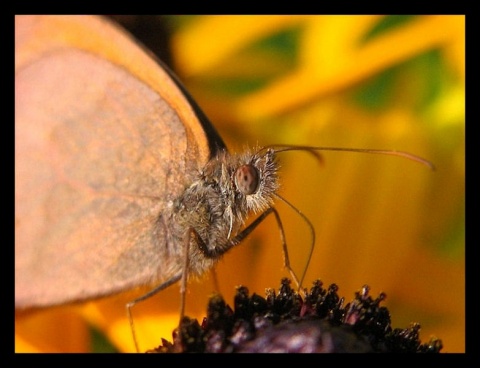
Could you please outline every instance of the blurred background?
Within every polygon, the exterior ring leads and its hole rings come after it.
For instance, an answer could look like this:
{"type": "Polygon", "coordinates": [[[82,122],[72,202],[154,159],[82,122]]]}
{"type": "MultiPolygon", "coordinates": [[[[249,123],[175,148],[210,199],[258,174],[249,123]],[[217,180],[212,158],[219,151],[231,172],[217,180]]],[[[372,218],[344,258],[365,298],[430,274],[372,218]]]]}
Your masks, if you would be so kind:
{"type": "MultiPolygon", "coordinates": [[[[300,152],[281,153],[281,195],[308,217],[315,227],[316,244],[304,283],[307,288],[316,279],[339,285],[339,294],[349,301],[364,284],[369,284],[373,298],[383,291],[388,295],[383,305],[391,311],[392,327],[405,328],[413,321],[421,324],[420,339],[426,343],[432,334],[443,340],[443,352],[465,352],[465,17],[447,16],[112,16],[151,49],[175,71],[217,129],[232,153],[257,145],[284,144],[404,150],[421,156],[435,163],[436,171],[403,158],[355,153],[323,152],[321,165],[308,154],[300,152]]],[[[17,327],[17,350],[40,351],[134,351],[124,305],[133,298],[129,293],[79,307],[56,308],[37,315],[17,327]],[[48,339],[40,338],[47,327],[48,339]],[[79,319],[70,318],[73,309],[79,319]],[[92,331],[97,342],[91,345],[92,331]]],[[[283,255],[276,222],[273,217],[266,219],[243,244],[227,253],[216,269],[220,290],[231,306],[236,285],[246,285],[252,293],[263,295],[266,287],[279,287],[281,277],[289,276],[283,266],[283,255]]],[[[171,333],[178,321],[179,289],[176,285],[134,308],[134,314],[140,346],[144,350],[158,345],[162,337],[171,341],[171,333]]],[[[288,206],[278,203],[293,269],[301,275],[308,259],[311,237],[306,223],[288,206]]],[[[208,274],[203,280],[190,282],[185,313],[202,321],[208,296],[214,291],[212,277],[208,274]]]]}

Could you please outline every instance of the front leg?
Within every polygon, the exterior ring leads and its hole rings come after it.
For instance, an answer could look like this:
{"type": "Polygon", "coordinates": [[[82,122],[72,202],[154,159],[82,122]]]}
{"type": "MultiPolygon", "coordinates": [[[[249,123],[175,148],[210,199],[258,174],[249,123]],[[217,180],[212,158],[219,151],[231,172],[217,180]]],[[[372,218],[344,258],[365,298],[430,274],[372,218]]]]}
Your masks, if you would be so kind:
{"type": "Polygon", "coordinates": [[[208,248],[203,239],[199,235],[196,230],[192,228],[191,231],[192,236],[195,238],[200,250],[201,250],[205,257],[210,258],[217,258],[221,256],[233,247],[237,245],[257,227],[268,215],[274,211],[277,212],[271,207],[264,212],[254,221],[250,225],[244,229],[233,238],[228,240],[222,244],[218,244],[212,249],[208,248]]]}
{"type": "Polygon", "coordinates": [[[212,249],[208,248],[195,229],[191,228],[191,234],[196,240],[197,245],[206,258],[217,258],[221,256],[230,249],[237,245],[257,227],[268,215],[272,213],[274,214],[279,227],[284,259],[284,267],[287,268],[291,276],[299,289],[301,285],[298,278],[290,265],[287,246],[286,243],[283,226],[278,213],[272,206],[264,212],[248,226],[239,233],[233,238],[227,240],[224,244],[219,244],[212,249]]]}

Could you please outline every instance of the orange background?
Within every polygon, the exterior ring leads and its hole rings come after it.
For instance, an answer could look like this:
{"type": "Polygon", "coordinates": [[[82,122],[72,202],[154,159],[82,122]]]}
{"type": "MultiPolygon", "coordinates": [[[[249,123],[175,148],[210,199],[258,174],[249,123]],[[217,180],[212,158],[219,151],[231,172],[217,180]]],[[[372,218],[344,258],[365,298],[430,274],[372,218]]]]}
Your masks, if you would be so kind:
{"type": "MultiPolygon", "coordinates": [[[[420,339],[425,343],[432,334],[444,340],[443,352],[465,352],[465,146],[465,16],[236,16],[158,17],[169,31],[168,39],[175,70],[225,140],[231,151],[240,151],[243,147],[275,143],[403,150],[425,157],[437,166],[435,173],[414,162],[399,158],[351,153],[325,152],[323,166],[302,152],[280,154],[282,189],[280,194],[308,217],[315,226],[317,240],[304,286],[319,278],[326,284],[336,283],[348,302],[364,284],[370,285],[372,297],[383,291],[388,295],[383,304],[391,311],[393,327],[406,328],[411,321],[421,323],[420,339]]],[[[87,351],[92,349],[87,326],[94,325],[106,335],[119,351],[134,351],[124,305],[133,298],[129,293],[82,306],[57,308],[16,320],[16,351],[87,351]]],[[[220,288],[227,302],[231,303],[235,286],[241,284],[263,296],[265,287],[278,287],[281,277],[289,276],[282,266],[281,244],[274,218],[267,220],[240,246],[226,254],[217,270],[220,288]]],[[[141,349],[157,346],[161,337],[169,339],[178,319],[178,287],[174,286],[133,309],[141,349]]],[[[277,205],[284,225],[293,268],[300,275],[307,260],[310,237],[307,226],[290,208],[281,203],[277,205]]],[[[207,274],[204,280],[189,283],[186,314],[201,319],[214,284],[207,274]]]]}

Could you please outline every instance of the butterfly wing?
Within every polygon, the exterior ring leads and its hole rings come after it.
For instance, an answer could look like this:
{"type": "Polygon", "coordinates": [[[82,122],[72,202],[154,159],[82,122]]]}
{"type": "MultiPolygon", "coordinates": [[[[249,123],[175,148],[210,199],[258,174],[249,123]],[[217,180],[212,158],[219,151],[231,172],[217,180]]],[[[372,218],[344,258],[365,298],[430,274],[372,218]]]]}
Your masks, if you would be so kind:
{"type": "Polygon", "coordinates": [[[166,280],[178,272],[179,248],[167,241],[168,225],[157,221],[169,202],[180,194],[211,155],[211,144],[194,110],[168,73],[118,28],[101,18],[77,16],[69,17],[39,17],[17,16],[16,20],[15,121],[15,289],[16,307],[45,306],[103,296],[144,284],[166,280]]]}

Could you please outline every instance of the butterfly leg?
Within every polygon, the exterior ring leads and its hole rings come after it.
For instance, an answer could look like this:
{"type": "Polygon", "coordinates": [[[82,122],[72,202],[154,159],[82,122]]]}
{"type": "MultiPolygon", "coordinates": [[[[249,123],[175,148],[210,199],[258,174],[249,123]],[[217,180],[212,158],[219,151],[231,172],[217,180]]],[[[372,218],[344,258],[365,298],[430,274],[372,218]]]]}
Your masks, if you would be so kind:
{"type": "Polygon", "coordinates": [[[137,353],[140,351],[139,348],[133,321],[132,310],[133,306],[139,302],[147,299],[177,282],[182,277],[182,273],[179,273],[165,282],[155,288],[147,293],[136,299],[126,304],[127,314],[129,321],[132,335],[137,353]]]}
{"type": "Polygon", "coordinates": [[[272,213],[274,214],[280,231],[280,236],[284,258],[284,267],[287,269],[298,288],[301,286],[299,280],[294,271],[291,267],[288,252],[284,230],[278,211],[271,206],[249,225],[234,237],[230,239],[223,245],[219,245],[212,249],[208,248],[204,241],[198,236],[198,234],[194,231],[198,246],[204,255],[211,258],[216,258],[227,252],[228,250],[237,245],[251,233],[266,217],[272,213]]]}

